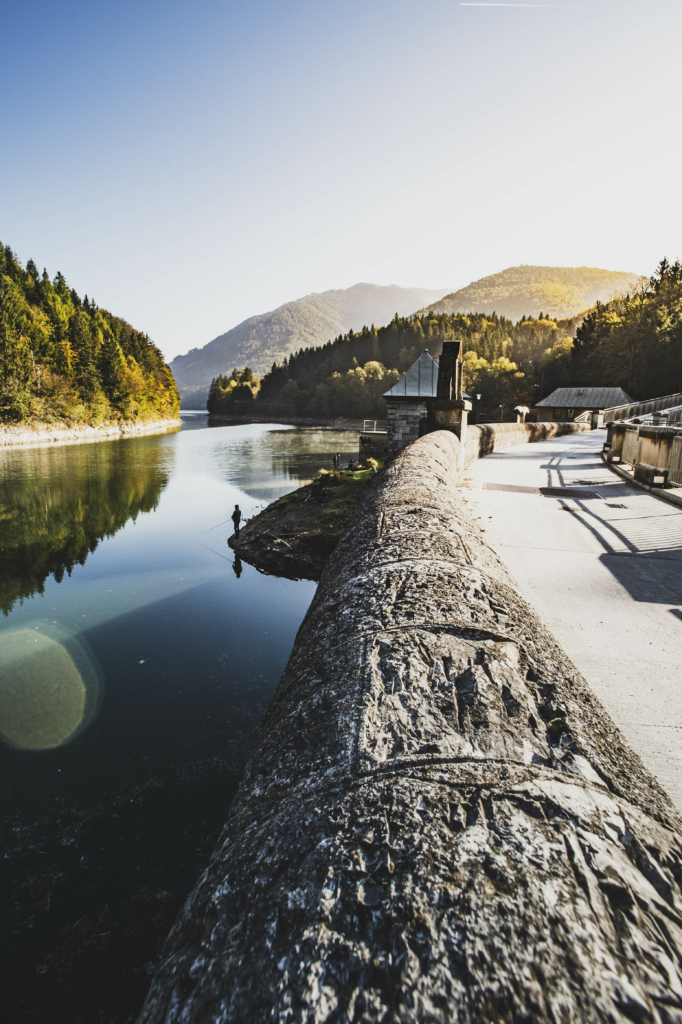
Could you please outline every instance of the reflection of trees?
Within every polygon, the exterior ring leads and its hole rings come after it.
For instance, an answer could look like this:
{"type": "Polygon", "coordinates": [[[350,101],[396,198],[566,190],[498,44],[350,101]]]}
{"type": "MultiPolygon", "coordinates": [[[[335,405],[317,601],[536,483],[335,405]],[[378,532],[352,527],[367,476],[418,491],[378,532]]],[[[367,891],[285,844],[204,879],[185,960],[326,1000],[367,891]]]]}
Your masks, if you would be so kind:
{"type": "Polygon", "coordinates": [[[126,440],[120,442],[7,452],[0,463],[0,606],[7,615],[16,601],[44,591],[44,582],[50,574],[59,582],[77,564],[83,564],[102,538],[115,535],[128,520],[155,508],[169,475],[159,463],[159,452],[157,447],[126,440]]]}

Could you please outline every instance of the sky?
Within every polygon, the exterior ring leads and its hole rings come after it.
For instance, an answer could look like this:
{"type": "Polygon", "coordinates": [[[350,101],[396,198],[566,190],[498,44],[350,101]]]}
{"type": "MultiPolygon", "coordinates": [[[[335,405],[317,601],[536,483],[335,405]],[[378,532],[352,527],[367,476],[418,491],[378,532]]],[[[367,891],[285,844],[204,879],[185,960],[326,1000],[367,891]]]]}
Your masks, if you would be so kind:
{"type": "Polygon", "coordinates": [[[660,259],[682,257],[681,161],[682,5],[679,0],[581,0],[570,4],[461,3],[441,0],[115,0],[40,0],[23,5],[0,0],[0,237],[21,259],[64,273],[70,285],[150,335],[169,358],[209,341],[244,319],[301,296],[362,281],[453,290],[514,264],[592,266],[650,274],[660,259]]]}

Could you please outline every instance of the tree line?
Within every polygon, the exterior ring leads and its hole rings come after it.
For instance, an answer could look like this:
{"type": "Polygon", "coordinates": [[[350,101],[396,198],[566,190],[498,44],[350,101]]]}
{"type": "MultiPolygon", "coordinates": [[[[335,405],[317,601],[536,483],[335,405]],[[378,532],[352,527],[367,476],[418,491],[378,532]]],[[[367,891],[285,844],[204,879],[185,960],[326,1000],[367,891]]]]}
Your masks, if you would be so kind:
{"type": "Polygon", "coordinates": [[[598,303],[579,326],[570,354],[570,376],[587,386],[619,386],[632,397],[639,400],[682,392],[682,266],[678,259],[673,265],[663,258],[652,277],[641,279],[637,288],[604,304],[598,303]]]}
{"type": "Polygon", "coordinates": [[[260,381],[247,369],[213,380],[208,409],[217,415],[327,418],[350,417],[384,418],[387,406],[382,396],[426,349],[437,359],[445,341],[460,340],[463,344],[463,371],[465,392],[483,395],[478,410],[482,419],[499,418],[501,408],[508,419],[517,403],[531,406],[557,388],[573,386],[621,387],[634,398],[643,399],[682,390],[682,266],[662,260],[652,278],[642,278],[637,287],[570,319],[524,316],[516,323],[495,314],[422,314],[406,318],[397,316],[386,327],[367,327],[340,336],[322,346],[301,349],[273,367],[260,381]]]}
{"type": "Polygon", "coordinates": [[[95,424],[111,420],[171,418],[177,415],[180,399],[174,379],[162,354],[145,333],[135,330],[126,321],[102,309],[86,295],[82,300],[59,271],[52,280],[45,269],[40,274],[32,258],[23,268],[10,246],[0,244],[0,422],[36,421],[49,422],[57,420],[95,424]]]}
{"type": "Polygon", "coordinates": [[[570,338],[579,320],[554,320],[541,314],[538,318],[525,317],[517,324],[495,314],[427,314],[410,317],[396,316],[386,327],[365,327],[359,332],[350,331],[321,346],[302,349],[272,367],[260,381],[247,369],[213,379],[207,408],[214,415],[333,418],[344,417],[384,418],[387,406],[382,396],[426,349],[437,359],[445,341],[463,340],[465,389],[482,391],[481,413],[497,411],[501,400],[510,406],[529,399],[546,352],[570,338]]]}

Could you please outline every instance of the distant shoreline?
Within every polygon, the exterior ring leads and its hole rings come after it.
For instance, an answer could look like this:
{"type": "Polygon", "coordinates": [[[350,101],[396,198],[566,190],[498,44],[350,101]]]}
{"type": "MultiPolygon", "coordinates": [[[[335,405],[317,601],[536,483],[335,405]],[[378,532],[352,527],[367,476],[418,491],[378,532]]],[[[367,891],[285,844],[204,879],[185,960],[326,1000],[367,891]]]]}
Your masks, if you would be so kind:
{"type": "Polygon", "coordinates": [[[18,446],[33,446],[90,442],[137,436],[150,433],[159,433],[182,426],[181,418],[168,420],[108,423],[97,426],[85,425],[68,425],[64,423],[49,424],[41,423],[33,425],[19,424],[0,427],[0,449],[18,446]]]}
{"type": "Polygon", "coordinates": [[[360,419],[344,419],[301,417],[259,416],[240,417],[236,416],[214,415],[207,413],[209,423],[239,424],[258,423],[271,423],[298,426],[318,426],[338,429],[362,432],[364,420],[360,419]]]}

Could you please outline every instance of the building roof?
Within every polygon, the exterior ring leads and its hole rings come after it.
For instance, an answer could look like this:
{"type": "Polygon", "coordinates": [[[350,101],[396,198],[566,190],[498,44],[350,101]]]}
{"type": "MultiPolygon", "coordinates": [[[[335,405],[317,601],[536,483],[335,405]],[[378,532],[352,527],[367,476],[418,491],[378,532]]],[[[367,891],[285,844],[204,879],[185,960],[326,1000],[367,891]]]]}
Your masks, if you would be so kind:
{"type": "Polygon", "coordinates": [[[436,398],[439,365],[426,349],[393,387],[385,393],[383,397],[427,397],[436,398]]]}
{"type": "Polygon", "coordinates": [[[632,399],[619,387],[612,388],[558,388],[547,397],[536,403],[537,407],[600,409],[610,408],[631,403],[632,399]]]}

